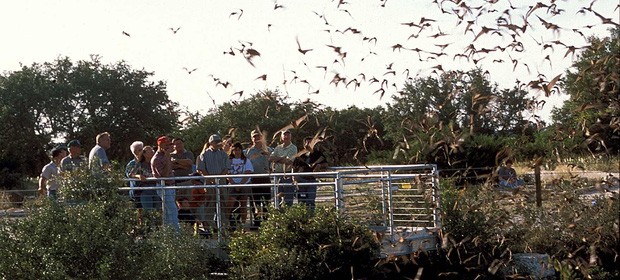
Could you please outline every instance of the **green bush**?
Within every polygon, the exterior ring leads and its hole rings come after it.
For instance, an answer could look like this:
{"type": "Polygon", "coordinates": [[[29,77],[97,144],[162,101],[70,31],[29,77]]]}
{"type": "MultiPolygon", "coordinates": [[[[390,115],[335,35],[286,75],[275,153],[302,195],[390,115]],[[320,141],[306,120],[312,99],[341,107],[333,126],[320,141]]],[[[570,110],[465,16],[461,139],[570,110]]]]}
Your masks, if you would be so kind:
{"type": "Polygon", "coordinates": [[[96,172],[92,172],[86,168],[79,168],[73,171],[64,173],[60,178],[59,184],[62,186],[59,190],[59,197],[70,203],[82,203],[88,201],[95,201],[108,200],[111,198],[117,199],[119,193],[118,188],[128,186],[123,180],[125,175],[121,172],[116,170],[108,173],[96,172]]]}
{"type": "Polygon", "coordinates": [[[601,279],[595,275],[611,275],[620,276],[618,266],[620,262],[617,258],[617,252],[620,252],[620,235],[618,231],[620,204],[616,198],[608,199],[598,196],[586,201],[583,196],[584,183],[587,189],[588,183],[578,180],[565,180],[557,182],[554,186],[554,197],[544,202],[542,208],[532,207],[515,207],[515,215],[523,217],[523,222],[513,231],[507,231],[506,236],[515,241],[514,250],[523,251],[546,252],[556,261],[556,267],[561,271],[587,278],[601,279]]]}
{"type": "Polygon", "coordinates": [[[269,220],[262,225],[258,234],[251,233],[234,236],[230,243],[230,254],[233,266],[232,271],[233,278],[244,279],[349,279],[367,275],[372,267],[372,260],[378,256],[378,246],[366,226],[338,213],[334,209],[318,208],[312,214],[303,206],[296,205],[281,211],[273,210],[269,220]]]}
{"type": "Polygon", "coordinates": [[[534,200],[534,192],[526,189],[512,192],[499,191],[491,187],[483,185],[471,186],[467,188],[457,188],[447,181],[442,183],[442,220],[443,230],[442,247],[444,254],[442,269],[455,273],[462,279],[496,277],[496,272],[505,264],[509,262],[513,253],[546,253],[552,258],[558,275],[564,279],[584,278],[591,279],[615,279],[620,275],[617,252],[620,252],[618,227],[619,221],[620,204],[617,199],[597,197],[584,200],[584,193],[591,190],[591,182],[576,180],[555,181],[543,195],[542,207],[537,207],[534,200]]]}
{"type": "Polygon", "coordinates": [[[163,228],[155,227],[148,229],[138,225],[136,211],[125,195],[118,194],[117,189],[125,184],[114,174],[107,178],[94,177],[86,173],[77,173],[63,180],[61,196],[72,203],[45,199],[34,208],[29,209],[30,213],[26,218],[15,220],[1,220],[0,225],[0,264],[0,279],[198,279],[204,278],[220,264],[213,261],[210,251],[195,238],[163,228]],[[87,190],[87,196],[81,195],[75,187],[87,190]]]}
{"type": "Polygon", "coordinates": [[[167,227],[161,230],[155,231],[147,235],[136,253],[142,259],[140,268],[135,275],[139,279],[205,279],[207,275],[213,272],[221,272],[226,271],[227,267],[226,263],[221,259],[217,258],[207,246],[204,239],[187,234],[178,234],[167,227]]]}

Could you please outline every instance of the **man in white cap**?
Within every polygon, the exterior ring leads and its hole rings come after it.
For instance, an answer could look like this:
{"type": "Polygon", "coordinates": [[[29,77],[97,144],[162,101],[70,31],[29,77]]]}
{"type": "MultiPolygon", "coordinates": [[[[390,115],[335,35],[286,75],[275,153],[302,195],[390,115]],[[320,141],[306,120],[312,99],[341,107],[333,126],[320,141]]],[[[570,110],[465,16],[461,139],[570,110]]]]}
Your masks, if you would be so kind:
{"type": "MultiPolygon", "coordinates": [[[[288,130],[281,131],[281,144],[274,149],[269,158],[270,162],[274,163],[274,173],[292,173],[292,165],[294,158],[298,151],[296,146],[292,142],[291,132],[288,130]]],[[[288,206],[292,206],[295,195],[295,186],[293,185],[291,176],[284,176],[279,178],[278,183],[282,185],[278,185],[278,194],[283,197],[284,203],[288,206]]]]}
{"type": "MultiPolygon", "coordinates": [[[[228,173],[229,159],[228,155],[222,149],[222,139],[217,133],[210,136],[208,141],[209,147],[199,155],[196,163],[198,172],[203,176],[210,175],[225,175],[228,173]]],[[[215,192],[213,188],[207,188],[207,196],[211,198],[207,203],[205,207],[207,222],[211,228],[217,228],[217,227],[212,218],[216,212],[215,211],[216,204],[215,201],[215,192]]],[[[230,209],[224,207],[222,217],[217,217],[221,221],[223,227],[227,227],[229,223],[230,209]]],[[[220,188],[220,201],[228,201],[228,188],[220,188]]],[[[207,182],[210,184],[222,185],[226,184],[225,178],[218,178],[218,180],[208,180],[207,182]]]]}
{"type": "MultiPolygon", "coordinates": [[[[251,135],[253,145],[245,150],[246,158],[250,159],[254,169],[254,174],[266,174],[270,172],[269,156],[273,151],[272,147],[268,147],[264,141],[263,135],[257,130],[252,130],[251,135]]],[[[253,216],[253,226],[258,227],[266,215],[269,203],[271,199],[271,187],[267,186],[256,186],[252,188],[251,213],[253,216]]],[[[252,184],[270,184],[271,182],[269,177],[265,176],[252,178],[252,184]]]]}

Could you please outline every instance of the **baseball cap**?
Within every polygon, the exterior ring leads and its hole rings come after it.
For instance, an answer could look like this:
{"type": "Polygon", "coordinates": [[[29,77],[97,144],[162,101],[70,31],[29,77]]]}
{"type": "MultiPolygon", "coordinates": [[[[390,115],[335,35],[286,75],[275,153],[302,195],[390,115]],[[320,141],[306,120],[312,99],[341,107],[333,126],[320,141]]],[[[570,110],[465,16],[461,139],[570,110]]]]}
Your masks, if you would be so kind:
{"type": "Polygon", "coordinates": [[[73,146],[81,147],[81,144],[79,140],[75,139],[70,141],[69,141],[67,145],[69,147],[75,147],[73,146]]]}
{"type": "Polygon", "coordinates": [[[217,134],[214,134],[209,137],[209,143],[214,142],[220,142],[222,141],[221,137],[217,134]]]}
{"type": "Polygon", "coordinates": [[[171,143],[170,139],[166,136],[162,136],[157,139],[157,143],[158,147],[160,145],[167,144],[171,144],[171,143]]]}

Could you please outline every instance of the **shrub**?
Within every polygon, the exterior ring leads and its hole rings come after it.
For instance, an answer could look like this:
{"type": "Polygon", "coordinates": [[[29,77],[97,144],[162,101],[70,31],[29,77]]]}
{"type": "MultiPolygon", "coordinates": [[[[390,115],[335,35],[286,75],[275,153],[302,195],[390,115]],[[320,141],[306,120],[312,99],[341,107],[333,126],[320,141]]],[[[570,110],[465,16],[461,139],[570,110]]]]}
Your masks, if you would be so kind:
{"type": "Polygon", "coordinates": [[[136,212],[126,196],[118,194],[117,189],[125,184],[116,173],[107,178],[94,177],[87,172],[73,174],[63,180],[61,195],[73,202],[79,199],[80,203],[67,203],[43,199],[37,208],[30,209],[30,214],[25,218],[11,221],[3,220],[0,224],[0,262],[0,279],[154,279],[163,278],[186,279],[205,278],[216,266],[207,248],[203,246],[194,238],[173,232],[166,228],[153,227],[147,230],[138,225],[136,212]],[[87,196],[81,194],[80,190],[86,190],[87,196]]]}
{"type": "Polygon", "coordinates": [[[227,266],[222,259],[218,259],[203,241],[205,240],[185,233],[176,234],[171,228],[166,227],[161,230],[155,231],[147,235],[138,249],[137,255],[142,259],[140,268],[136,273],[137,279],[204,279],[212,272],[221,271],[226,271],[227,266]]]}
{"type": "Polygon", "coordinates": [[[618,231],[620,204],[616,198],[609,199],[597,196],[585,201],[583,195],[583,181],[573,180],[558,181],[554,186],[554,197],[544,202],[542,208],[528,207],[519,207],[515,208],[515,214],[524,218],[520,226],[521,230],[514,232],[507,232],[511,239],[516,240],[514,250],[523,251],[546,252],[556,261],[556,266],[561,272],[582,277],[600,279],[594,276],[609,274],[620,276],[619,263],[616,252],[620,252],[620,235],[618,231]]]}
{"type": "Polygon", "coordinates": [[[620,250],[618,230],[620,203],[614,198],[584,196],[584,192],[592,189],[589,182],[581,180],[557,181],[548,187],[552,189],[543,193],[543,206],[539,208],[534,202],[534,193],[528,190],[505,192],[481,185],[464,188],[455,188],[448,182],[442,183],[442,211],[443,233],[442,248],[445,255],[443,269],[455,273],[462,279],[494,277],[497,271],[511,259],[513,253],[546,253],[552,258],[556,270],[563,279],[583,278],[592,279],[614,279],[620,275],[617,254],[620,250]]]}
{"type": "Polygon", "coordinates": [[[238,235],[233,237],[230,243],[230,254],[233,266],[232,271],[233,277],[241,279],[338,279],[353,278],[368,274],[372,266],[372,260],[378,256],[378,245],[364,224],[343,216],[332,209],[324,208],[318,208],[312,214],[303,206],[296,205],[290,208],[286,208],[281,211],[273,210],[269,220],[263,224],[259,232],[238,235]]]}
{"type": "Polygon", "coordinates": [[[442,250],[444,257],[438,266],[443,270],[458,275],[457,279],[471,279],[478,277],[490,276],[488,270],[493,264],[494,259],[501,259],[505,257],[507,247],[501,239],[501,231],[505,228],[509,218],[505,211],[497,204],[497,198],[493,196],[493,191],[479,185],[472,186],[465,188],[457,188],[447,180],[442,185],[442,250]]]}
{"type": "Polygon", "coordinates": [[[59,196],[69,203],[82,203],[88,201],[95,201],[108,200],[111,198],[117,199],[119,194],[118,187],[125,187],[128,185],[123,181],[124,177],[122,172],[113,171],[108,173],[92,172],[86,168],[79,168],[74,171],[63,173],[59,183],[62,187],[59,188],[59,196]]]}

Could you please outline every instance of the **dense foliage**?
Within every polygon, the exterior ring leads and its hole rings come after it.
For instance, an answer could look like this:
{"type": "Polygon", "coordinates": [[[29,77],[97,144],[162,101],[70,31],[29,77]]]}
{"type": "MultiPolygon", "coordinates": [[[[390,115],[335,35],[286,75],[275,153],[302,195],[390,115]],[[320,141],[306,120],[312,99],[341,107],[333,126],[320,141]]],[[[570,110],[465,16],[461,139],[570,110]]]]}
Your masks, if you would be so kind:
{"type": "Polygon", "coordinates": [[[531,190],[511,193],[502,192],[481,185],[471,188],[456,188],[446,180],[442,186],[442,197],[444,205],[442,249],[445,254],[442,265],[446,271],[457,273],[461,279],[478,278],[491,278],[501,275],[503,268],[511,262],[512,255],[516,253],[545,253],[550,256],[557,273],[563,279],[615,279],[620,275],[618,255],[620,238],[618,227],[620,223],[618,216],[620,205],[617,197],[587,196],[593,190],[585,181],[576,179],[556,181],[544,195],[543,208],[536,207],[533,198],[534,194],[531,190]]]}
{"type": "Polygon", "coordinates": [[[45,199],[32,207],[27,218],[16,220],[0,220],[0,269],[0,278],[5,279],[185,279],[206,278],[208,274],[218,268],[220,262],[215,260],[213,253],[196,238],[182,233],[178,234],[167,228],[139,225],[133,204],[127,200],[127,196],[118,193],[118,187],[125,186],[118,176],[102,178],[85,174],[76,173],[64,182],[60,196],[65,202],[52,201],[45,199]],[[97,195],[76,196],[82,189],[78,186],[91,186],[97,195]]]}
{"type": "Polygon", "coordinates": [[[296,205],[279,212],[275,212],[261,228],[257,234],[243,234],[233,237],[230,243],[233,278],[244,279],[356,279],[360,277],[369,275],[372,269],[373,261],[378,255],[378,242],[375,241],[366,225],[359,223],[346,216],[339,214],[332,209],[318,208],[312,213],[305,207],[296,205]]]}
{"type": "Polygon", "coordinates": [[[593,152],[607,152],[616,155],[620,149],[620,102],[618,93],[620,89],[620,28],[611,29],[611,36],[606,38],[589,38],[590,46],[581,54],[579,58],[567,72],[562,84],[569,95],[569,99],[564,104],[562,108],[554,110],[553,118],[562,132],[562,137],[579,139],[578,143],[584,141],[593,152]]]}
{"type": "Polygon", "coordinates": [[[99,133],[106,131],[112,135],[112,146],[107,152],[110,158],[123,161],[130,157],[129,146],[133,141],[140,139],[152,145],[157,136],[169,132],[177,126],[178,114],[175,103],[169,100],[164,82],[154,82],[149,80],[153,74],[143,70],[134,70],[124,62],[108,65],[102,64],[97,56],[92,56],[90,61],[73,62],[68,58],[59,58],[53,62],[23,66],[21,70],[0,76],[0,168],[0,178],[6,178],[8,182],[0,179],[0,184],[5,188],[11,188],[20,182],[16,178],[39,175],[41,169],[49,160],[47,153],[55,144],[52,139],[64,138],[68,140],[79,139],[84,146],[83,153],[87,154],[90,148],[95,145],[95,136],[99,133]]]}

